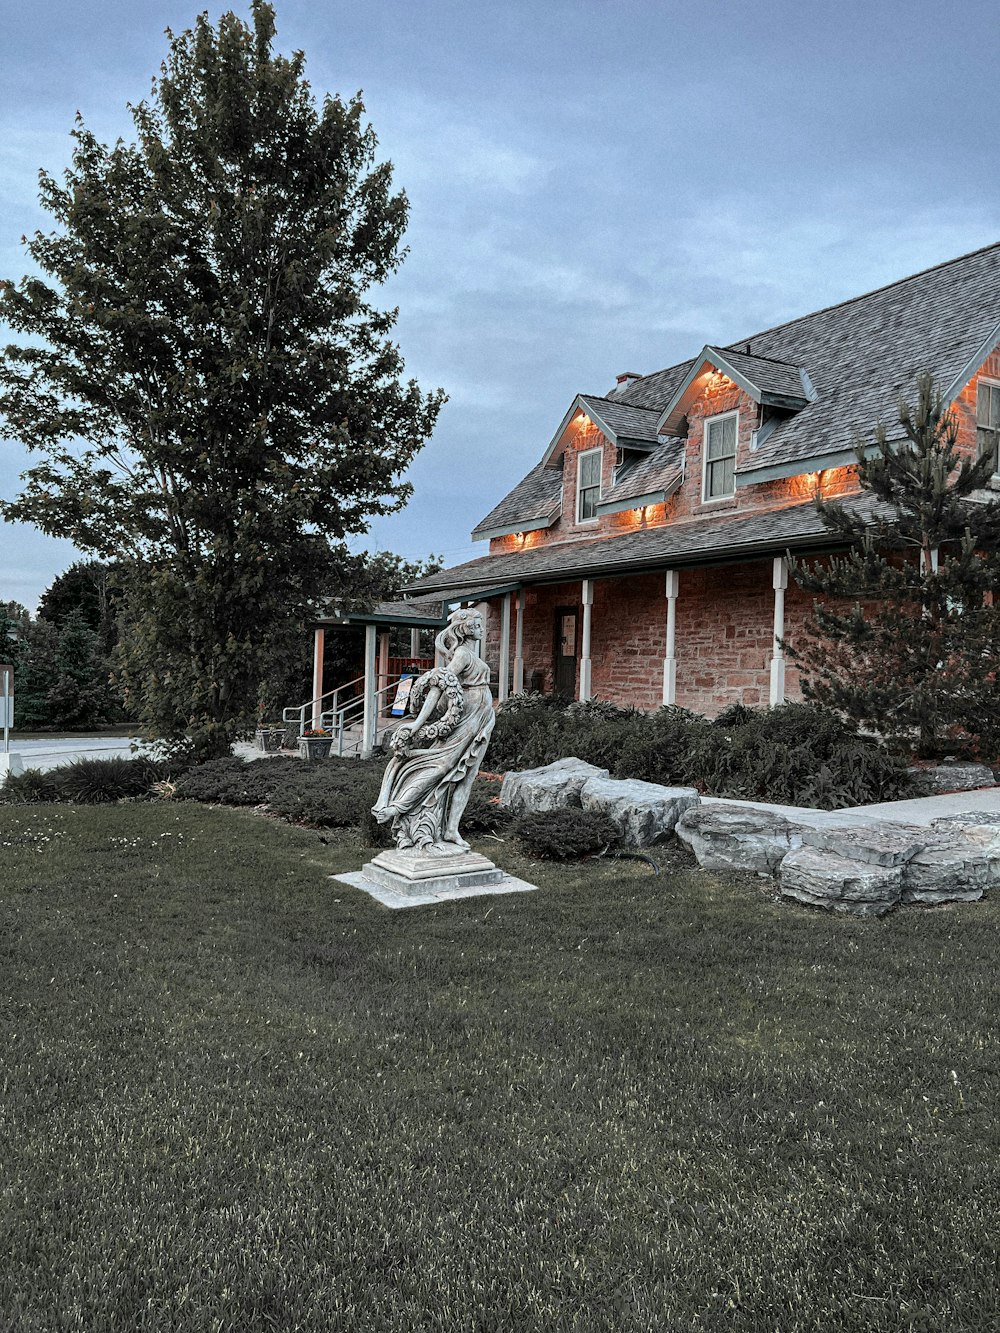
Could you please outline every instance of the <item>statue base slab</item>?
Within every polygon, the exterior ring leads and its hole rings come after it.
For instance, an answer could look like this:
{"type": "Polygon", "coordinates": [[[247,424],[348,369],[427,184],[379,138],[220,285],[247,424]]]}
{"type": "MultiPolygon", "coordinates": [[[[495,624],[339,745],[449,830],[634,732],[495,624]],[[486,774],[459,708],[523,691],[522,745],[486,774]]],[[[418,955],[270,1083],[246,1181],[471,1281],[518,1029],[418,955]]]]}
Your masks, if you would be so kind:
{"type": "Polygon", "coordinates": [[[537,887],[505,873],[486,858],[473,852],[456,849],[455,854],[437,853],[415,849],[401,851],[393,849],[379,854],[360,871],[331,877],[337,881],[363,890],[387,907],[400,908],[427,905],[456,898],[533,891],[537,887]]]}

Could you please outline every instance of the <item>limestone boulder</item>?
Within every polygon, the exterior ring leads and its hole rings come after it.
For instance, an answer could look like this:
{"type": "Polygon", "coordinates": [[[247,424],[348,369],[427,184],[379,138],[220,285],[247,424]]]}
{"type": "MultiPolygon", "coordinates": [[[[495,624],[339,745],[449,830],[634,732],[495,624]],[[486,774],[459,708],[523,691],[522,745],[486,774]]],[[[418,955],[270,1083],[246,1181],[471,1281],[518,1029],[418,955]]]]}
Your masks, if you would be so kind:
{"type": "Polygon", "coordinates": [[[803,846],[789,852],[782,862],[779,871],[781,897],[812,906],[821,907],[860,916],[883,916],[900,901],[903,889],[904,864],[883,865],[868,861],[848,859],[810,846],[803,846]]]}
{"type": "Polygon", "coordinates": [[[693,852],[700,867],[708,869],[749,871],[773,875],[789,852],[801,845],[803,828],[780,814],[751,807],[712,803],[703,803],[685,811],[677,823],[675,831],[679,840],[693,852]]]}
{"type": "Polygon", "coordinates": [[[618,828],[624,845],[634,847],[650,846],[664,841],[671,836],[679,819],[686,811],[699,804],[700,798],[695,788],[667,787],[637,780],[617,780],[606,777],[596,777],[588,780],[581,789],[580,800],[583,809],[604,815],[618,828]]]}
{"type": "Polygon", "coordinates": [[[981,837],[971,830],[952,833],[937,832],[932,842],[903,866],[902,899],[904,903],[940,903],[952,901],[976,901],[990,884],[992,869],[988,846],[990,839],[981,837]]]}
{"type": "Polygon", "coordinates": [[[985,765],[971,762],[965,763],[942,764],[916,768],[912,772],[927,788],[931,795],[952,792],[961,792],[997,786],[992,769],[985,765]]]}
{"type": "Polygon", "coordinates": [[[569,807],[579,807],[581,790],[590,779],[609,777],[608,770],[591,765],[572,756],[535,769],[507,773],[503,779],[499,803],[518,814],[551,810],[569,807]]]}
{"type": "Polygon", "coordinates": [[[972,812],[943,817],[934,821],[933,828],[935,832],[949,838],[958,836],[967,844],[977,849],[987,858],[986,889],[992,889],[1000,886],[1000,812],[986,811],[972,812]]]}
{"type": "Polygon", "coordinates": [[[933,839],[933,831],[913,825],[857,817],[803,829],[802,842],[805,846],[840,859],[883,867],[896,867],[904,865],[921,852],[933,839]]]}

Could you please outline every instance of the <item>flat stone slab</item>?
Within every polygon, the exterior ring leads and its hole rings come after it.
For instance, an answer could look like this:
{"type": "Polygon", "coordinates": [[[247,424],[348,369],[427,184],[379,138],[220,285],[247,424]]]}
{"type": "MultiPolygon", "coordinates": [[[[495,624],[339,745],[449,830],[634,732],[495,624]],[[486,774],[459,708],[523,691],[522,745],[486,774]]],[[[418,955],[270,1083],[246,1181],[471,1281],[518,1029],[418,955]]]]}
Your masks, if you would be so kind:
{"type": "Polygon", "coordinates": [[[827,908],[860,916],[881,916],[890,911],[901,900],[904,867],[900,865],[883,865],[845,858],[807,845],[788,852],[781,864],[779,873],[781,896],[809,905],[827,908]]]}
{"type": "Polygon", "coordinates": [[[573,757],[568,757],[539,768],[508,773],[504,776],[499,803],[517,813],[545,811],[570,807],[579,807],[582,788],[592,778],[609,778],[609,771],[590,764],[573,757]]]}
{"type": "Polygon", "coordinates": [[[444,878],[455,882],[427,881],[403,881],[405,890],[369,879],[364,870],[331,877],[332,879],[363,891],[388,908],[395,910],[430,905],[451,900],[481,896],[537,891],[537,886],[501,872],[499,880],[482,884],[467,884],[458,876],[444,878]]]}
{"type": "Polygon", "coordinates": [[[700,868],[723,870],[727,869],[774,874],[789,851],[801,845],[803,829],[782,815],[748,806],[714,803],[693,806],[684,812],[674,828],[677,838],[694,853],[700,868]]]}
{"type": "Polygon", "coordinates": [[[933,833],[917,826],[845,816],[840,823],[802,829],[803,845],[845,860],[885,867],[902,866],[921,852],[933,839],[933,833]]]}
{"type": "Polygon", "coordinates": [[[384,880],[388,877],[418,884],[422,884],[444,878],[450,880],[460,876],[469,883],[491,883],[504,874],[486,857],[470,850],[457,848],[452,852],[443,852],[434,848],[401,850],[392,848],[378,854],[363,868],[370,878],[384,880]]]}
{"type": "Polygon", "coordinates": [[[916,767],[912,770],[915,776],[927,785],[928,790],[933,794],[975,790],[993,787],[997,785],[992,769],[984,764],[970,763],[943,764],[926,767],[916,767]]]}
{"type": "Polygon", "coordinates": [[[685,811],[699,804],[700,798],[695,788],[667,787],[637,780],[618,780],[607,777],[596,777],[588,780],[581,789],[580,802],[583,809],[602,814],[610,820],[619,831],[624,845],[632,847],[650,846],[665,841],[673,832],[678,820],[685,811]]]}

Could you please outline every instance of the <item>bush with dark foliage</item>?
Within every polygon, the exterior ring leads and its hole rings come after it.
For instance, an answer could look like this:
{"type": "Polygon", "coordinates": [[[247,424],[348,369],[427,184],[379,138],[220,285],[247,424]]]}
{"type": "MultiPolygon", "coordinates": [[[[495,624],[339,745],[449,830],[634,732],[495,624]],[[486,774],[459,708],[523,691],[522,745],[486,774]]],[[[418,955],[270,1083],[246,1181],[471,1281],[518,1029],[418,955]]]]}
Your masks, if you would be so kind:
{"type": "Polygon", "coordinates": [[[541,858],[564,861],[575,860],[601,852],[616,844],[619,838],[618,829],[604,816],[577,808],[565,808],[522,815],[513,825],[513,831],[528,853],[541,858]]]}
{"type": "Polygon", "coordinates": [[[64,801],[80,804],[103,804],[125,799],[138,799],[146,796],[154,783],[170,776],[171,768],[167,763],[144,757],[109,756],[105,758],[84,758],[46,772],[30,769],[20,775],[9,775],[0,792],[0,800],[12,804],[43,803],[64,801]]]}
{"type": "Polygon", "coordinates": [[[280,757],[247,762],[235,757],[225,757],[194,766],[177,780],[175,794],[178,798],[195,800],[206,803],[240,806],[255,806],[268,803],[275,792],[285,783],[302,772],[302,760],[280,757]]]}
{"type": "Polygon", "coordinates": [[[608,769],[616,776],[670,785],[694,785],[709,794],[831,809],[920,795],[920,787],[901,759],[833,711],[815,705],[792,703],[773,708],[751,708],[737,702],[711,721],[680,708],[667,706],[647,715],[602,702],[565,705],[519,695],[499,708],[486,762],[496,771],[537,767],[571,755],[608,769]]]}

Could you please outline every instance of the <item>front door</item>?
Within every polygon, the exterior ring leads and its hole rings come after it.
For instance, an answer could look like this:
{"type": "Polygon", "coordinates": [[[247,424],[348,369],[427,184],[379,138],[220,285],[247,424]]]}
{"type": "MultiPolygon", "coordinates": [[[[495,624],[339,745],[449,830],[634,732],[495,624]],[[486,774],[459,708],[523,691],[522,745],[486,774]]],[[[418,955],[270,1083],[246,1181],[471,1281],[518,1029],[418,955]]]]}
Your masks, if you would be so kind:
{"type": "Polygon", "coordinates": [[[576,693],[578,607],[572,606],[556,608],[555,625],[554,687],[556,693],[573,700],[576,693]]]}

